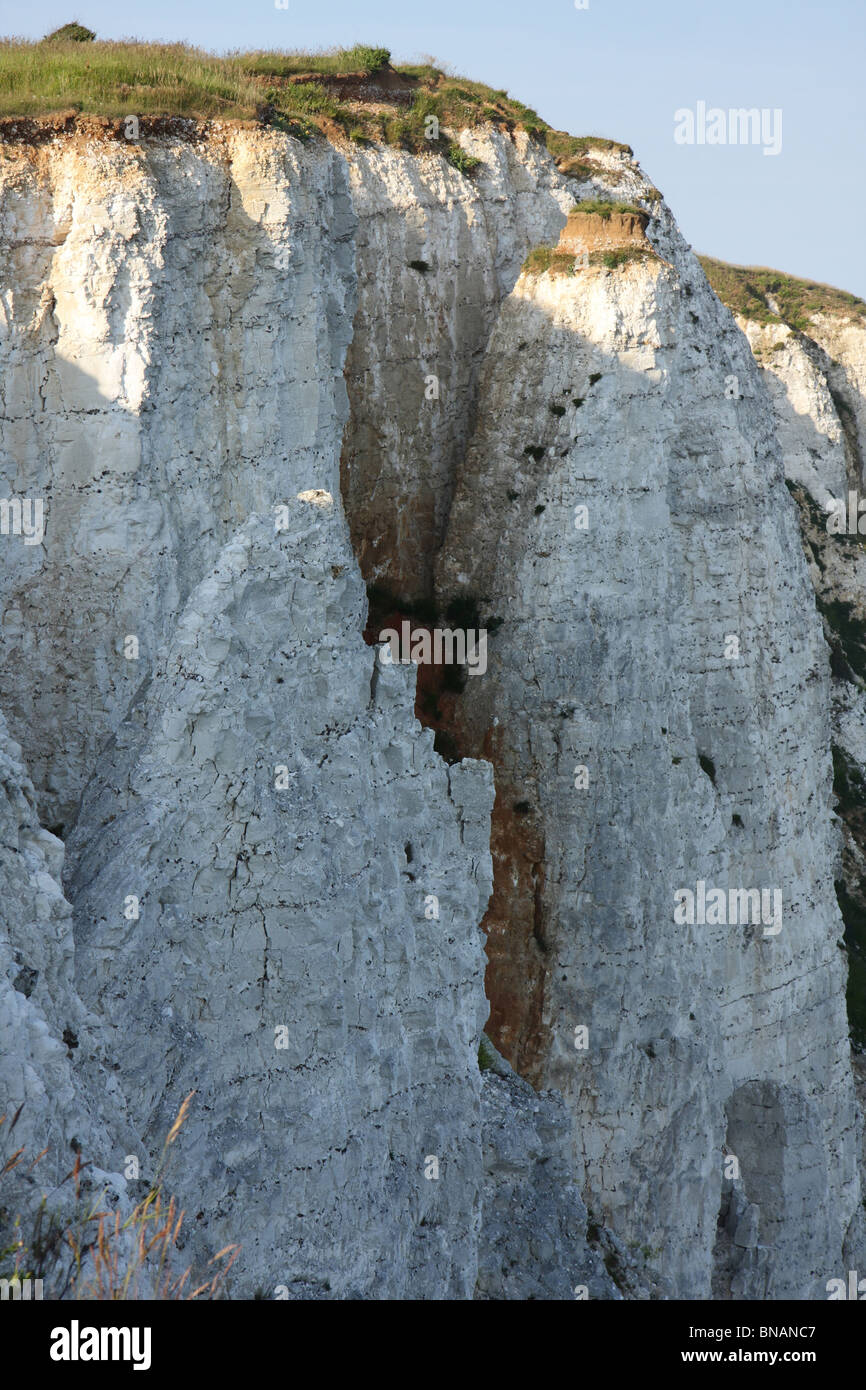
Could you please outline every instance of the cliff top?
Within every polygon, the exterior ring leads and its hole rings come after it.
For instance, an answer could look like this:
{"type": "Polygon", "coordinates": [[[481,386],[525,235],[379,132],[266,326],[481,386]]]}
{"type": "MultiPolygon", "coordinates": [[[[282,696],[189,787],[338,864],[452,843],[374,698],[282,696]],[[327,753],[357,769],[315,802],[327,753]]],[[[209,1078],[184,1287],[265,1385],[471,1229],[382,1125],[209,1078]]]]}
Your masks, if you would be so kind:
{"type": "MultiPolygon", "coordinates": [[[[567,173],[581,176],[585,152],[593,146],[631,154],[630,147],[596,136],[575,137],[552,129],[534,111],[504,91],[445,72],[431,63],[393,67],[387,48],[363,45],[314,53],[257,51],[219,56],[180,44],[98,41],[59,33],[39,41],[0,38],[0,139],[36,139],[44,117],[51,135],[96,118],[118,123],[118,135],[127,116],[136,115],[145,134],[166,133],[168,119],[245,121],[274,126],[305,140],[319,132],[331,139],[386,143],[419,152],[437,148],[430,136],[430,116],[451,131],[488,123],[512,131],[520,128],[544,143],[567,173]]],[[[457,165],[470,172],[472,158],[449,146],[457,165]]]]}
{"type": "Polygon", "coordinates": [[[797,331],[808,332],[812,315],[818,314],[861,319],[866,317],[866,302],[852,294],[828,285],[797,278],[767,267],[740,267],[701,255],[699,260],[711,285],[722,302],[736,314],[758,323],[785,323],[797,331]]]}

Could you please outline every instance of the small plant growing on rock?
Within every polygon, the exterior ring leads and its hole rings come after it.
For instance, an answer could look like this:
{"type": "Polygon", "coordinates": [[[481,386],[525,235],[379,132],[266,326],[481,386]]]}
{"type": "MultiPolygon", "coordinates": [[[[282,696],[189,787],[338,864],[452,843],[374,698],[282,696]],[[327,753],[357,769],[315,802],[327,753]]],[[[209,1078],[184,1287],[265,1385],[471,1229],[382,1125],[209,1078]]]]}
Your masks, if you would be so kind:
{"type": "Polygon", "coordinates": [[[616,269],[631,262],[657,259],[654,254],[648,247],[638,246],[625,246],[599,252],[597,251],[590,253],[590,265],[601,265],[610,270],[616,269]]]}
{"type": "Polygon", "coordinates": [[[455,142],[451,142],[448,147],[446,158],[453,167],[466,176],[470,176],[482,161],[478,158],[470,154],[455,142]]]}
{"type": "MultiPolygon", "coordinates": [[[[54,1298],[66,1295],[78,1300],[127,1301],[146,1299],[177,1301],[217,1297],[240,1248],[228,1245],[209,1260],[206,1278],[193,1287],[191,1266],[178,1275],[174,1263],[184,1215],[174,1197],[165,1197],[162,1178],[170,1150],[186,1118],[193,1091],[185,1099],[169,1131],[155,1175],[145,1198],[134,1206],[130,1214],[102,1209],[106,1191],[84,1195],[87,1165],[76,1146],[74,1165],[53,1194],[70,1182],[74,1201],[72,1212],[61,1218],[59,1206],[51,1211],[44,1195],[27,1230],[10,1205],[20,1199],[12,1188],[15,1175],[29,1177],[47,1149],[26,1166],[23,1147],[10,1154],[0,1168],[0,1276],[14,1280],[47,1279],[54,1298]]],[[[20,1106],[4,1133],[10,1137],[21,1114],[20,1106]]],[[[0,1115],[0,1132],[7,1117],[0,1115]]]]}
{"type": "Polygon", "coordinates": [[[574,275],[575,257],[573,253],[548,246],[542,246],[533,249],[528,255],[522,265],[522,272],[532,274],[574,275]]]}

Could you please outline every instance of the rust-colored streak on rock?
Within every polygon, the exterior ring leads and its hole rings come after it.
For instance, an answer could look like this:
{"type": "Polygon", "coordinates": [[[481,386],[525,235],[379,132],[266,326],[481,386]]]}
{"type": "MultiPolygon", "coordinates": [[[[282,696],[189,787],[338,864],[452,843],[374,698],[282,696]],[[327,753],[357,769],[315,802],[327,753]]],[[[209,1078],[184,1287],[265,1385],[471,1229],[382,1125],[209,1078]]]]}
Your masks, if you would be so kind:
{"type": "Polygon", "coordinates": [[[501,754],[505,736],[501,727],[490,731],[480,755],[489,759],[495,767],[496,795],[491,824],[491,847],[494,874],[493,891],[482,925],[487,937],[486,993],[492,1009],[486,1031],[495,1045],[521,1075],[538,1085],[542,1062],[548,1050],[543,1014],[546,967],[546,947],[544,889],[544,838],[531,807],[527,812],[514,809],[523,805],[519,791],[504,780],[501,754]]]}
{"type": "Polygon", "coordinates": [[[546,847],[536,808],[526,802],[524,789],[514,784],[509,773],[509,732],[500,725],[483,731],[466,719],[467,707],[460,695],[442,689],[442,668],[420,668],[416,717],[437,729],[437,749],[448,757],[478,757],[493,763],[497,791],[491,820],[491,850],[493,865],[493,892],[481,925],[486,935],[487,968],[484,988],[491,1007],[486,1031],[497,1048],[520,1075],[539,1086],[544,1059],[549,1054],[549,1039],[543,1017],[545,992],[547,943],[544,864],[546,847]]]}
{"type": "MultiPolygon", "coordinates": [[[[525,790],[514,783],[509,772],[509,732],[500,726],[483,728],[462,698],[460,668],[431,662],[417,666],[415,714],[421,724],[436,731],[436,749],[451,762],[464,757],[483,758],[494,764],[496,794],[491,823],[491,851],[493,862],[493,891],[481,927],[485,933],[488,961],[485,988],[491,1011],[486,1030],[493,1043],[519,1073],[538,1086],[544,1061],[550,1047],[543,1016],[547,945],[544,865],[545,847],[537,809],[525,800],[525,790]]],[[[378,642],[383,629],[399,630],[407,618],[413,632],[435,626],[412,612],[412,605],[379,596],[373,599],[364,637],[368,643],[378,642]]]]}

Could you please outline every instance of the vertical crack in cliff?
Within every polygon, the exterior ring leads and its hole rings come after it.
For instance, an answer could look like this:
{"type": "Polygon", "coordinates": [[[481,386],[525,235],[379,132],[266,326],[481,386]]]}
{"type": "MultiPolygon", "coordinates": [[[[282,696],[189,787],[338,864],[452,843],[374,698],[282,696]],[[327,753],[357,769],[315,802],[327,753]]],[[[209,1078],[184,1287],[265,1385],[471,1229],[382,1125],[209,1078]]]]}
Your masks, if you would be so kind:
{"type": "MultiPolygon", "coordinates": [[[[435,593],[435,562],[449,525],[456,482],[477,429],[481,383],[491,330],[517,281],[528,250],[559,237],[579,185],[559,174],[548,153],[524,138],[489,130],[484,136],[482,169],[475,182],[431,161],[411,168],[414,197],[410,218],[399,205],[383,207],[376,176],[365,155],[352,158],[350,172],[359,224],[357,243],[359,298],[345,370],[350,408],[341,454],[341,487],[355,554],[368,586],[369,609],[365,640],[375,644],[383,631],[409,623],[413,631],[484,629],[492,646],[504,618],[471,596],[439,605],[435,593]]],[[[547,923],[544,838],[537,806],[528,809],[526,787],[511,785],[497,751],[509,736],[508,721],[465,719],[466,670],[436,662],[417,666],[415,717],[434,732],[434,748],[449,762],[478,757],[493,762],[496,787],[490,843],[494,867],[493,893],[482,923],[487,945],[486,991],[491,1010],[488,1031],[518,1072],[536,1080],[547,1048],[543,1020],[547,923]]]]}

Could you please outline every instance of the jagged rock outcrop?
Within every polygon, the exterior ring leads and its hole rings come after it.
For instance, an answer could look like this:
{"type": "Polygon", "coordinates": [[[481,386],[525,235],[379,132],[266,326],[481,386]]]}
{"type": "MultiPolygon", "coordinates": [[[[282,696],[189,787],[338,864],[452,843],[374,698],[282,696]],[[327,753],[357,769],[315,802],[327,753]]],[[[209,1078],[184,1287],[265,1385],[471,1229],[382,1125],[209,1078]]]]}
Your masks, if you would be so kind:
{"type": "Polygon", "coordinates": [[[342,1296],[468,1297],[472,1293],[480,1188],[476,1041],[486,1014],[479,919],[488,895],[488,770],[465,763],[449,769],[432,751],[432,735],[413,725],[409,674],[398,668],[379,672],[360,636],[363,590],[347,560],[344,521],[333,504],[299,501],[286,531],[276,535],[270,518],[241,529],[191,596],[143,694],[125,719],[85,795],[69,851],[76,867],[69,883],[77,913],[79,988],[112,1024],[112,1045],[147,1137],[155,1146],[187,1093],[196,1091],[196,1105],[176,1144],[181,1196],[196,1219],[201,1254],[244,1233],[244,1280],[271,1289],[303,1280],[342,1296]],[[138,898],[136,918],[125,920],[128,896],[138,898]]]}
{"type": "MultiPolygon", "coordinates": [[[[65,847],[38,823],[34,789],[22,763],[20,747],[12,740],[0,714],[0,1058],[0,1169],[7,1169],[0,1177],[0,1277],[9,1277],[16,1267],[14,1246],[29,1239],[36,1212],[44,1196],[49,1214],[69,1212],[76,1206],[74,1184],[69,1177],[79,1153],[90,1156],[80,1179],[84,1193],[110,1190],[116,1203],[126,1198],[122,1156],[135,1145],[135,1138],[121,1120],[124,1091],[105,1053],[99,1019],[86,1010],[74,988],[72,910],[59,885],[65,847]],[[23,1217],[20,1230],[13,1224],[23,1217]]],[[[23,1274],[32,1268],[24,1259],[23,1274]]],[[[46,1215],[42,1233],[49,1233],[46,1215]]]]}
{"type": "Polygon", "coordinates": [[[628,247],[642,248],[647,245],[645,233],[649,218],[646,213],[615,211],[599,213],[581,212],[579,204],[570,212],[557,244],[558,248],[576,254],[615,250],[628,247]]]}
{"type": "Polygon", "coordinates": [[[539,1093],[519,1077],[484,1036],[480,1055],[484,1068],[482,1098],[485,1189],[475,1298],[480,1300],[521,1299],[565,1300],[614,1299],[649,1295],[637,1277],[637,1261],[602,1225],[590,1219],[573,1177],[570,1119],[562,1098],[554,1092],[539,1093]]]}
{"type": "Polygon", "coordinates": [[[46,824],[68,825],[103,742],[117,726],[188,598],[221,549],[253,512],[271,515],[300,491],[326,485],[341,432],[335,402],[346,397],[339,372],[351,332],[354,225],[343,164],[326,145],[305,152],[284,137],[234,131],[198,144],[174,138],[135,146],[70,138],[43,148],[10,146],[4,156],[1,236],[10,256],[3,339],[4,495],[45,498],[46,538],[42,547],[6,542],[2,590],[4,642],[3,699],[10,726],[24,746],[46,824]]]}

